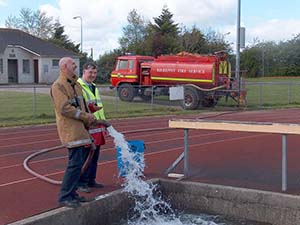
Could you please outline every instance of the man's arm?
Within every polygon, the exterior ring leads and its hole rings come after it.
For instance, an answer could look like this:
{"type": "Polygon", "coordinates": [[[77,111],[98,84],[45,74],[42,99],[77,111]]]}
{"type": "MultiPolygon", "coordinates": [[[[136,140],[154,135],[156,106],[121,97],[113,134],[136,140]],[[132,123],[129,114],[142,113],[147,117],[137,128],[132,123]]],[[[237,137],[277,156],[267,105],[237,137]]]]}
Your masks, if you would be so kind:
{"type": "Polygon", "coordinates": [[[82,110],[78,107],[76,107],[76,100],[74,99],[70,99],[68,95],[67,96],[67,92],[63,86],[58,84],[56,84],[52,86],[51,90],[51,94],[54,105],[57,112],[64,116],[75,119],[82,120],[84,123],[89,125],[95,121],[95,117],[93,115],[82,110]]]}

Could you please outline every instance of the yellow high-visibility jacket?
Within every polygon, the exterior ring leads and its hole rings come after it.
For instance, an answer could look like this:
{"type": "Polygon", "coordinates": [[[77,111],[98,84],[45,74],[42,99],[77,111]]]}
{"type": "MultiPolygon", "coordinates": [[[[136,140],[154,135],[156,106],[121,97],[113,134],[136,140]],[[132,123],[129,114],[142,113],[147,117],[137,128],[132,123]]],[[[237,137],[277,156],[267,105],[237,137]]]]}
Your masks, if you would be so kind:
{"type": "Polygon", "coordinates": [[[93,113],[94,116],[99,120],[106,120],[104,112],[103,106],[98,89],[94,83],[93,84],[95,88],[95,94],[92,92],[86,82],[80,78],[78,80],[82,88],[83,92],[83,96],[85,100],[87,105],[90,103],[96,104],[97,106],[102,107],[101,109],[93,113]]]}

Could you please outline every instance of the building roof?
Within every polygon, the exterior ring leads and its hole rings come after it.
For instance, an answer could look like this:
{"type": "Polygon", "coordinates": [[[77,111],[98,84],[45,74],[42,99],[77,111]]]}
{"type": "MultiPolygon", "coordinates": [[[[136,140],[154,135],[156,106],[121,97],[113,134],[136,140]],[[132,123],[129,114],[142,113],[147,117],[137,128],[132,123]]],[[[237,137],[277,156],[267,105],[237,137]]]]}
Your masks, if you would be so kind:
{"type": "Polygon", "coordinates": [[[66,49],[62,47],[56,45],[48,41],[39,38],[29,34],[20,30],[7,28],[0,28],[0,53],[3,53],[7,47],[8,46],[14,46],[19,47],[34,54],[44,57],[65,57],[65,56],[78,58],[80,55],[72,51],[66,49]]]}

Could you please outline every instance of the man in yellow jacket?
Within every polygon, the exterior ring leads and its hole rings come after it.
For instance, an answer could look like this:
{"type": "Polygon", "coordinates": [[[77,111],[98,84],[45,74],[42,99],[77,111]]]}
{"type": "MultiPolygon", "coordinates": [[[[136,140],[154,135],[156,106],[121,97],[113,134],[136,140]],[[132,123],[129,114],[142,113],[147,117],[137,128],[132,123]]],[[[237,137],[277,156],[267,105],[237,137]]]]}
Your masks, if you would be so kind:
{"type": "Polygon", "coordinates": [[[59,137],[62,143],[68,150],[68,165],[65,172],[58,199],[60,206],[65,206],[74,208],[80,206],[80,202],[86,201],[85,197],[80,197],[76,192],[82,168],[84,163],[85,146],[93,143],[90,135],[87,130],[87,127],[89,127],[96,122],[96,118],[90,113],[86,112],[86,107],[82,95],[82,89],[80,85],[77,81],[78,78],[75,74],[76,65],[73,59],[68,57],[64,57],[59,62],[60,73],[58,79],[53,84],[51,88],[51,96],[54,104],[57,126],[59,137]]]}
{"type": "MultiPolygon", "coordinates": [[[[83,67],[83,73],[82,78],[79,78],[78,81],[82,87],[84,99],[90,111],[94,115],[97,120],[106,120],[105,116],[102,102],[100,96],[99,91],[95,84],[93,83],[96,78],[97,74],[97,66],[92,62],[87,62],[83,67]]],[[[90,133],[94,139],[94,141],[96,148],[93,153],[93,155],[87,168],[83,175],[81,177],[79,182],[79,186],[78,190],[87,193],[91,193],[90,187],[97,188],[103,188],[103,184],[96,182],[97,167],[100,150],[100,146],[105,144],[104,134],[105,130],[105,126],[99,126],[88,129],[90,133]]]]}

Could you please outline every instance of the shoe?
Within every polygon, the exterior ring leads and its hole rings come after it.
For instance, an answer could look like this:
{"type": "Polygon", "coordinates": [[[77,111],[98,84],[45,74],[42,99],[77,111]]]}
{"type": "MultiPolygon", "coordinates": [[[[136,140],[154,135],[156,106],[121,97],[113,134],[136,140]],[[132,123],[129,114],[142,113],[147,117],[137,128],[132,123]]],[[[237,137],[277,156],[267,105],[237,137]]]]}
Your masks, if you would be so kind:
{"type": "Polygon", "coordinates": [[[75,198],[76,201],[81,202],[88,202],[91,200],[89,200],[83,196],[76,195],[75,198]]]}
{"type": "Polygon", "coordinates": [[[89,187],[85,186],[79,186],[78,189],[79,192],[90,193],[91,193],[91,191],[89,187]]]}
{"type": "Polygon", "coordinates": [[[74,199],[72,200],[67,200],[60,202],[59,201],[59,206],[62,207],[75,208],[80,207],[80,202],[74,199]]]}
{"type": "Polygon", "coordinates": [[[97,188],[104,188],[104,185],[100,183],[94,182],[95,183],[90,183],[89,182],[88,187],[97,188]]]}

